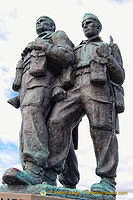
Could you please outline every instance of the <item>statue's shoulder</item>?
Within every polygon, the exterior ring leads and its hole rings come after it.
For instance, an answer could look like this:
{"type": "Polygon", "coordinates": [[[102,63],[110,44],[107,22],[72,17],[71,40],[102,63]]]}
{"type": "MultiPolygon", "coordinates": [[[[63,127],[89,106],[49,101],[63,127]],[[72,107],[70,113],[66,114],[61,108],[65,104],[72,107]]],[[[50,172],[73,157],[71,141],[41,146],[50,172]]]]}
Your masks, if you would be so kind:
{"type": "Polygon", "coordinates": [[[73,48],[75,46],[73,44],[65,32],[61,30],[59,30],[55,32],[52,34],[52,39],[54,44],[58,46],[66,46],[66,48],[69,47],[73,48]]]}
{"type": "Polygon", "coordinates": [[[79,45],[78,44],[75,48],[74,46],[74,51],[76,51],[82,47],[84,45],[86,45],[86,41],[88,40],[82,40],[79,45]]]}
{"type": "Polygon", "coordinates": [[[64,38],[68,37],[66,33],[64,31],[60,30],[57,31],[52,34],[52,38],[55,39],[66,39],[64,38]]]}

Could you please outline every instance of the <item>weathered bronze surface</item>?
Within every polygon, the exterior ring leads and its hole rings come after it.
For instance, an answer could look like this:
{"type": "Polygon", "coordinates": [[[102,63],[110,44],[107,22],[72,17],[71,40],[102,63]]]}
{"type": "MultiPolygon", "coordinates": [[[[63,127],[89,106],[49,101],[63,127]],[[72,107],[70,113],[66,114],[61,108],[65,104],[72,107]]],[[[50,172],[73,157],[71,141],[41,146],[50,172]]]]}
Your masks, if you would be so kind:
{"type": "MultiPolygon", "coordinates": [[[[99,36],[102,29],[102,24],[96,16],[87,12],[83,18],[82,25],[83,31],[87,39],[82,41],[76,48],[68,37],[64,31],[55,31],[55,23],[51,18],[44,16],[40,17],[36,23],[36,30],[39,37],[34,41],[29,43],[22,53],[22,56],[16,67],[16,76],[13,85],[13,90],[18,91],[18,97],[9,100],[8,102],[17,108],[20,106],[22,115],[22,124],[20,134],[20,157],[23,171],[13,168],[7,170],[3,176],[3,181],[11,188],[13,185],[14,191],[18,186],[25,187],[41,184],[45,182],[49,185],[56,185],[57,175],[64,188],[75,188],[79,180],[79,175],[77,159],[75,153],[78,143],[78,126],[84,116],[87,115],[90,125],[90,132],[93,142],[97,164],[96,170],[96,174],[101,177],[100,183],[96,183],[91,186],[91,192],[115,192],[115,180],[118,161],[118,147],[116,133],[119,133],[118,118],[118,114],[124,111],[123,90],[122,85],[124,81],[125,77],[121,55],[118,46],[113,43],[112,37],[110,37],[110,43],[104,43],[99,36]]],[[[85,198],[92,199],[102,199],[103,196],[98,196],[93,195],[85,198]]],[[[111,195],[105,195],[103,199],[115,198],[115,194],[111,195]]]]}
{"type": "MultiPolygon", "coordinates": [[[[17,65],[15,79],[12,88],[18,92],[19,96],[7,101],[17,109],[20,105],[22,116],[22,124],[20,134],[20,158],[23,169],[23,171],[13,168],[7,170],[3,176],[3,181],[9,185],[23,185],[38,184],[44,182],[46,182],[51,185],[56,185],[56,180],[57,172],[53,172],[48,165],[49,150],[48,145],[48,138],[47,121],[50,115],[50,113],[56,101],[60,101],[66,97],[66,90],[72,85],[71,72],[72,65],[74,61],[73,45],[64,31],[55,31],[55,24],[53,20],[46,16],[41,16],[36,23],[36,31],[39,37],[34,41],[30,42],[24,50],[23,50],[21,58],[17,65]],[[65,75],[66,76],[62,77],[62,70],[65,75]],[[54,91],[54,95],[52,97],[52,91],[54,91]]],[[[74,187],[79,180],[79,173],[77,167],[77,161],[73,146],[71,143],[69,154],[74,157],[68,156],[68,162],[71,161],[71,165],[75,166],[75,170],[71,172],[66,165],[63,175],[65,177],[65,172],[69,171],[72,184],[75,180],[74,187]],[[76,178],[74,177],[76,173],[76,178]]],[[[73,130],[73,135],[76,135],[76,129],[73,130]]],[[[73,184],[71,185],[68,187],[73,187],[73,184]]]]}
{"type": "Polygon", "coordinates": [[[96,174],[101,177],[101,182],[91,185],[91,191],[115,191],[116,182],[115,181],[117,165],[118,165],[118,147],[116,133],[119,133],[118,124],[118,113],[123,112],[124,110],[124,104],[121,103],[123,99],[122,91],[119,91],[119,86],[122,90],[122,86],[125,76],[121,55],[118,46],[114,44],[111,36],[109,44],[103,42],[99,36],[102,26],[99,20],[95,15],[86,13],[83,18],[82,27],[87,40],[82,41],[78,46],[74,48],[75,60],[75,77],[74,86],[67,91],[67,98],[64,100],[57,103],[54,107],[50,116],[48,124],[49,128],[49,149],[50,153],[49,160],[49,166],[54,167],[58,166],[58,170],[62,166],[62,162],[66,159],[69,151],[69,147],[71,140],[71,132],[75,126],[79,123],[83,116],[87,115],[90,125],[90,132],[93,142],[97,164],[96,170],[96,174]],[[117,95],[119,99],[116,99],[117,95]],[[117,89],[115,94],[116,87],[117,89]]]}

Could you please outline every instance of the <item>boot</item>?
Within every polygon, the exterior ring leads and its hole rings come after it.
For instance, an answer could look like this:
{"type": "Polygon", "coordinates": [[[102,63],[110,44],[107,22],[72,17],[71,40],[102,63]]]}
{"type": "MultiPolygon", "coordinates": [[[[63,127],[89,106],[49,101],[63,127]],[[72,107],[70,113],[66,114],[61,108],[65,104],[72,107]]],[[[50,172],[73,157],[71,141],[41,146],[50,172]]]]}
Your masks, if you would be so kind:
{"type": "Polygon", "coordinates": [[[49,185],[56,186],[57,186],[57,181],[56,183],[57,177],[57,172],[56,172],[52,169],[46,169],[44,172],[42,179],[43,183],[45,183],[49,185]]]}
{"type": "Polygon", "coordinates": [[[110,178],[104,177],[103,179],[102,177],[100,183],[96,183],[92,185],[90,189],[91,189],[92,192],[107,192],[111,194],[115,194],[116,187],[115,189],[116,183],[114,178],[110,178]]]}
{"type": "Polygon", "coordinates": [[[76,189],[76,185],[67,185],[63,184],[63,188],[76,189]]]}
{"type": "Polygon", "coordinates": [[[25,168],[24,171],[21,171],[15,168],[11,168],[7,170],[4,174],[2,178],[4,182],[5,183],[9,185],[32,185],[41,184],[42,182],[42,177],[44,172],[42,168],[36,165],[31,162],[26,162],[25,168]]]}

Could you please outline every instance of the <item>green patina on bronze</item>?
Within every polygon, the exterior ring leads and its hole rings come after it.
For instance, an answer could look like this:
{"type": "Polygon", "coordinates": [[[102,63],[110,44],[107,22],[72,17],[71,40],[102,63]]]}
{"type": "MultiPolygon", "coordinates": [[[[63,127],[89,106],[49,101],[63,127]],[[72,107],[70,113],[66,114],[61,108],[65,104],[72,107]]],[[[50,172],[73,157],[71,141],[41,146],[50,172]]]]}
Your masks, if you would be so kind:
{"type": "Polygon", "coordinates": [[[99,192],[91,192],[88,190],[82,190],[72,189],[64,188],[53,186],[52,186],[45,184],[36,184],[38,185],[26,186],[10,186],[4,185],[4,186],[0,188],[0,192],[18,193],[36,194],[41,194],[42,190],[44,193],[44,191],[46,192],[46,196],[61,197],[68,199],[72,199],[89,200],[115,200],[116,198],[115,196],[116,192],[109,193],[105,192],[97,193],[99,192]]]}
{"type": "Polygon", "coordinates": [[[82,25],[83,31],[87,39],[82,41],[76,48],[64,31],[55,31],[55,24],[53,20],[46,16],[41,16],[36,23],[36,30],[38,37],[33,41],[28,44],[21,54],[21,58],[16,67],[16,74],[12,89],[18,92],[18,97],[9,100],[8,102],[16,108],[20,107],[22,115],[22,124],[20,132],[20,158],[23,171],[13,168],[8,169],[3,176],[3,182],[7,184],[2,186],[0,191],[32,193],[38,194],[41,190],[46,189],[47,195],[62,196],[68,198],[80,199],[115,200],[115,189],[116,184],[115,180],[118,161],[118,147],[116,133],[119,133],[118,114],[124,111],[124,92],[122,87],[125,77],[121,54],[117,44],[114,44],[112,36],[109,43],[103,42],[99,35],[102,29],[102,25],[99,19],[94,15],[90,13],[86,13],[83,18],[82,25]],[[85,115],[87,115],[90,126],[90,132],[94,147],[96,159],[96,173],[101,179],[100,183],[96,183],[91,186],[90,190],[97,194],[92,194],[88,191],[81,191],[75,189],[80,177],[78,169],[78,163],[75,151],[78,147],[78,126],[85,115]],[[57,174],[60,182],[64,188],[55,187],[57,178],[57,174]]]}

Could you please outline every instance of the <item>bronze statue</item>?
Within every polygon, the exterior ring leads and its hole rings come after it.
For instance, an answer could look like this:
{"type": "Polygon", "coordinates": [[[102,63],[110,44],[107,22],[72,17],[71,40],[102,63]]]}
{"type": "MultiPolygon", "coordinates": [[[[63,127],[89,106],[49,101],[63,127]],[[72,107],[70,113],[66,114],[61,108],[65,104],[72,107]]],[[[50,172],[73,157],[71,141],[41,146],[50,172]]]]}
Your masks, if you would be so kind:
{"type": "Polygon", "coordinates": [[[118,113],[123,112],[124,110],[122,85],[125,77],[121,55],[118,46],[114,44],[111,36],[109,44],[103,42],[99,35],[102,28],[101,22],[99,20],[94,14],[86,13],[83,18],[82,25],[83,31],[87,39],[83,41],[74,49],[75,57],[75,79],[74,86],[67,91],[67,98],[57,103],[52,111],[48,124],[49,126],[49,142],[50,144],[49,149],[50,153],[49,160],[49,166],[52,170],[56,166],[61,168],[63,162],[67,157],[72,136],[71,133],[73,129],[80,121],[85,114],[87,115],[90,125],[90,132],[94,147],[97,164],[96,173],[101,179],[100,183],[96,183],[91,186],[91,191],[106,191],[110,192],[115,191],[116,182],[115,181],[117,165],[118,165],[118,147],[116,133],[118,133],[118,113]]]}
{"type": "MultiPolygon", "coordinates": [[[[55,101],[59,101],[66,98],[66,92],[63,88],[67,89],[71,86],[71,82],[70,75],[72,65],[74,61],[73,46],[72,42],[69,39],[65,32],[61,31],[55,31],[55,25],[54,21],[50,18],[46,16],[42,16],[37,20],[36,25],[36,29],[38,36],[36,40],[28,44],[24,51],[23,51],[21,60],[18,63],[16,69],[16,76],[13,85],[13,90],[19,92],[19,96],[8,101],[17,108],[20,106],[22,115],[22,124],[20,134],[20,157],[23,171],[13,168],[7,170],[3,176],[3,181],[9,185],[32,185],[39,184],[46,182],[51,185],[56,185],[56,177],[58,170],[53,173],[50,168],[49,170],[48,161],[49,154],[48,141],[47,120],[49,116],[51,110],[55,103],[55,101]],[[62,71],[65,73],[66,78],[61,79],[62,71]],[[54,98],[52,98],[52,90],[54,93],[54,98]]],[[[68,160],[72,162],[75,167],[75,172],[77,177],[75,185],[79,180],[79,173],[77,167],[77,159],[74,150],[73,145],[71,145],[68,160]],[[73,160],[71,160],[71,153],[73,156],[73,160]]],[[[70,171],[68,166],[64,173],[62,173],[63,179],[67,179],[67,177],[65,178],[65,172],[70,171]]],[[[68,181],[66,180],[66,184],[68,185],[68,181]]],[[[73,177],[74,171],[72,175],[70,176],[73,177]]]]}
{"type": "Polygon", "coordinates": [[[55,31],[55,22],[50,18],[45,16],[41,17],[37,20],[36,27],[38,38],[27,46],[22,53],[22,57],[17,66],[15,80],[13,84],[13,89],[19,92],[19,96],[8,102],[17,107],[21,106],[22,118],[22,125],[20,133],[20,155],[23,171],[13,168],[7,170],[3,176],[3,181],[9,185],[34,185],[46,182],[50,185],[56,185],[57,174],[62,185],[67,188],[75,188],[79,180],[78,164],[74,149],[77,149],[78,137],[78,126],[84,116],[87,115],[90,125],[90,132],[93,142],[97,164],[96,173],[101,179],[100,183],[96,183],[91,186],[91,191],[101,192],[114,192],[116,184],[115,180],[118,161],[118,147],[116,133],[119,133],[118,118],[118,114],[124,111],[123,90],[122,85],[125,78],[125,74],[120,51],[117,45],[113,43],[112,37],[110,37],[110,43],[104,43],[99,36],[102,29],[102,25],[99,19],[94,15],[90,13],[86,13],[83,18],[82,25],[83,31],[87,39],[82,41],[76,48],[74,46],[64,31],[55,31]]]}

